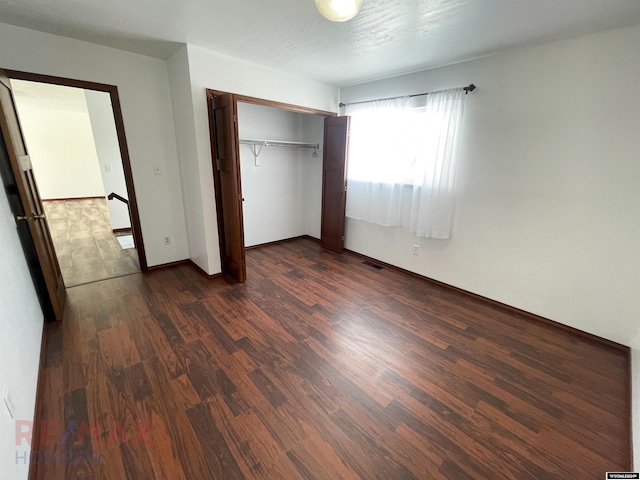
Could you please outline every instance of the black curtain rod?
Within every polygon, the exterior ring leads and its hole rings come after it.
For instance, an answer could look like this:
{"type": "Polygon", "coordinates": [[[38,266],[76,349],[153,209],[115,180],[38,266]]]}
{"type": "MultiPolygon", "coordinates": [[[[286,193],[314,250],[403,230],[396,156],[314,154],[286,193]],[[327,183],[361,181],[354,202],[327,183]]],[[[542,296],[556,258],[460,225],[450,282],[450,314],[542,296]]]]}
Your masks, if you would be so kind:
{"type": "MultiPolygon", "coordinates": [[[[384,100],[391,100],[406,97],[406,95],[402,95],[400,96],[390,97],[378,99],[355,102],[353,102],[346,104],[341,102],[339,105],[340,108],[350,105],[360,104],[367,103],[375,101],[384,100]]],[[[418,97],[441,92],[447,90],[440,90],[436,91],[428,92],[418,94],[408,95],[409,98],[418,97]]],[[[466,95],[467,94],[474,91],[477,87],[472,83],[467,86],[462,88],[464,89],[466,95]]]]}

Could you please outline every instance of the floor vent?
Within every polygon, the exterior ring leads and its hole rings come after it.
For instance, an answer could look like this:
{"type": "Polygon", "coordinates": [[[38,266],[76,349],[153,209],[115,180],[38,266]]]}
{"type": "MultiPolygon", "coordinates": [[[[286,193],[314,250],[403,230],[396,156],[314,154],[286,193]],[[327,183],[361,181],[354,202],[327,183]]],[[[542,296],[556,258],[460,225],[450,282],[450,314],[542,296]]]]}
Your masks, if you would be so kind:
{"type": "Polygon", "coordinates": [[[382,270],[384,267],[369,261],[363,261],[362,263],[368,266],[378,270],[382,270]]]}

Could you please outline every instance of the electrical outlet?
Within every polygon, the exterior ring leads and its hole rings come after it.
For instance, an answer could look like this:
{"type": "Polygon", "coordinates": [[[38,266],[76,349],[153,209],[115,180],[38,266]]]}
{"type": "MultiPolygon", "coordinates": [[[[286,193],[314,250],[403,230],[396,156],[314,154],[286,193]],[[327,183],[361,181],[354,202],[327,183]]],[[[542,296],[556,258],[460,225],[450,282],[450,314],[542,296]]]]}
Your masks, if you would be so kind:
{"type": "Polygon", "coordinates": [[[169,236],[165,236],[164,239],[164,244],[167,245],[171,245],[171,237],[169,236]]]}
{"type": "Polygon", "coordinates": [[[157,175],[162,175],[162,170],[160,165],[156,165],[155,167],[154,165],[154,174],[157,175]]]}
{"type": "Polygon", "coordinates": [[[420,249],[419,245],[414,245],[413,248],[413,252],[412,250],[413,255],[419,255],[419,249],[420,249]]]}
{"type": "Polygon", "coordinates": [[[12,419],[15,417],[15,408],[13,403],[9,392],[7,388],[6,390],[5,388],[3,396],[5,406],[9,414],[12,419]]]}

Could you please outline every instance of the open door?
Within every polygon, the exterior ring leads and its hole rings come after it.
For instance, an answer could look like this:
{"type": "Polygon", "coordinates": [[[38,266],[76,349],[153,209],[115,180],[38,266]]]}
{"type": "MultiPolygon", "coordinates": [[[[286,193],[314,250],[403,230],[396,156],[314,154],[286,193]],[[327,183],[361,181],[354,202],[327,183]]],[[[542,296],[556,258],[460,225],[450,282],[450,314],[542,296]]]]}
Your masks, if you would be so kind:
{"type": "Polygon", "coordinates": [[[325,117],[324,136],[323,177],[321,236],[322,247],[341,254],[344,248],[345,213],[346,205],[347,177],[348,145],[349,135],[350,117],[325,117]]]}
{"type": "Polygon", "coordinates": [[[63,316],[66,296],[65,287],[40,197],[38,191],[30,161],[18,119],[8,76],[0,69],[0,126],[13,174],[21,205],[12,205],[17,222],[26,222],[35,249],[55,318],[61,321],[63,316]],[[16,211],[20,206],[22,211],[16,211]]]}
{"type": "Polygon", "coordinates": [[[238,152],[237,111],[236,98],[231,94],[218,95],[211,99],[213,140],[214,176],[218,214],[220,245],[223,274],[238,282],[244,282],[246,278],[246,270],[241,182],[238,152]]]}

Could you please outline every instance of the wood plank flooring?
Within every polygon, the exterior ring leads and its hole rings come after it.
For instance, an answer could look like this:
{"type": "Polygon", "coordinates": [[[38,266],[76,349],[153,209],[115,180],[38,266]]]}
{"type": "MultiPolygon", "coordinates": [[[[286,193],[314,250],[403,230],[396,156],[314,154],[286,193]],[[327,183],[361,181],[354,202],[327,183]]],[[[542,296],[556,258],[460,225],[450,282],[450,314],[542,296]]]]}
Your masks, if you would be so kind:
{"type": "Polygon", "coordinates": [[[630,433],[628,375],[628,355],[524,318],[478,300],[389,269],[375,270],[351,254],[337,255],[323,250],[313,241],[301,240],[247,251],[249,279],[246,284],[230,285],[221,279],[206,281],[192,266],[183,266],[70,288],[65,322],[47,325],[42,420],[47,420],[47,434],[40,434],[33,447],[40,462],[34,466],[34,479],[77,479],[531,479],[604,478],[604,472],[629,469],[630,433]]]}

